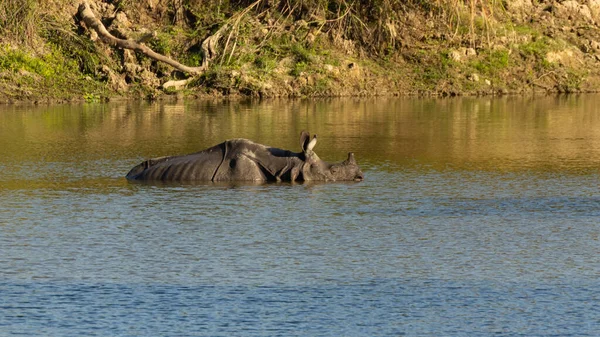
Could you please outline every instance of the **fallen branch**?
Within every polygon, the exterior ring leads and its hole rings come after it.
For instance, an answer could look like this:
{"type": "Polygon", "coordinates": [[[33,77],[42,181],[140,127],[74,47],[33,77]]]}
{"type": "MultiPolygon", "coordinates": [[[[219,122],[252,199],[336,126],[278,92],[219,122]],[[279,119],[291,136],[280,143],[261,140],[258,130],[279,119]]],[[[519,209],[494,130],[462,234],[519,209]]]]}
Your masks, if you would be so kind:
{"type": "Polygon", "coordinates": [[[130,40],[120,39],[110,34],[106,28],[99,19],[96,18],[87,1],[85,0],[79,5],[78,13],[89,29],[93,29],[104,42],[112,46],[137,51],[155,60],[168,64],[176,69],[186,73],[197,75],[202,74],[205,70],[207,66],[207,62],[203,62],[203,66],[199,67],[189,67],[161,54],[155,52],[146,46],[137,42],[130,40]]]}
{"type": "Polygon", "coordinates": [[[193,78],[187,78],[189,79],[179,80],[171,80],[166,82],[162,85],[163,89],[167,89],[172,88],[175,90],[180,90],[184,88],[187,84],[193,80],[193,78]]]}

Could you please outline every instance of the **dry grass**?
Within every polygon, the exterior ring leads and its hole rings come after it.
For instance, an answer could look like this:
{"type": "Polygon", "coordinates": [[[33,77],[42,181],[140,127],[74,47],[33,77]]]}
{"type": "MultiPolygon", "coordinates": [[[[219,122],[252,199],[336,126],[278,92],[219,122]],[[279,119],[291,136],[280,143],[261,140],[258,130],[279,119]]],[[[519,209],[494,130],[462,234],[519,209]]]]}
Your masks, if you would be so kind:
{"type": "Polygon", "coordinates": [[[4,0],[0,2],[0,32],[2,36],[0,40],[5,39],[12,40],[15,42],[31,45],[37,36],[37,30],[36,26],[38,13],[38,5],[36,0],[4,0]]]}

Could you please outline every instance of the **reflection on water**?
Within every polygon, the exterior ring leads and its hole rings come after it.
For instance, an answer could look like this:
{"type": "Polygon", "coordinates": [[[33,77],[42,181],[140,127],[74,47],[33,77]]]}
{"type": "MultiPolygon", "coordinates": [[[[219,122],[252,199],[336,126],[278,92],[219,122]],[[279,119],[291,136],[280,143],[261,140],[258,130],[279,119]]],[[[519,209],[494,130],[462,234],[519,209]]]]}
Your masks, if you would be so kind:
{"type": "Polygon", "coordinates": [[[595,336],[600,329],[599,197],[600,115],[597,96],[573,96],[556,98],[444,99],[400,99],[240,102],[223,103],[197,102],[158,105],[139,103],[46,107],[2,107],[0,114],[0,295],[0,335],[73,336],[182,336],[263,336],[267,335],[326,336],[488,336],[492,334],[538,336],[595,336]],[[339,161],[353,150],[366,175],[365,182],[333,184],[144,184],[127,182],[123,175],[143,158],[196,151],[229,138],[244,137],[281,148],[297,149],[302,128],[320,135],[316,151],[324,160],[339,161]]]}
{"type": "Polygon", "coordinates": [[[596,169],[600,160],[600,113],[597,108],[598,96],[567,97],[521,98],[398,99],[299,101],[270,101],[258,103],[231,102],[227,103],[193,102],[157,105],[139,103],[46,107],[7,107],[0,116],[0,155],[5,158],[2,162],[32,160],[33,167],[38,162],[81,161],[117,159],[143,158],[192,152],[219,143],[225,139],[241,137],[277,147],[299,150],[298,134],[303,128],[319,135],[318,153],[331,161],[343,160],[347,152],[354,151],[360,162],[378,165],[384,162],[395,166],[418,165],[441,169],[451,166],[463,169],[488,170],[519,170],[523,169],[573,171],[596,169]]]}

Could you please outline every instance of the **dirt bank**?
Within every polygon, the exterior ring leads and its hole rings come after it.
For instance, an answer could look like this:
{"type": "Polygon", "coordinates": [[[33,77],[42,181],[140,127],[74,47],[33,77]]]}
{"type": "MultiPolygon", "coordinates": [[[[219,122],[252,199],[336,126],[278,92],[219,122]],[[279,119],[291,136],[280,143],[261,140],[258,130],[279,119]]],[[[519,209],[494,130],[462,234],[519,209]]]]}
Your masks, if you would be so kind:
{"type": "Polygon", "coordinates": [[[483,95],[517,93],[591,92],[600,90],[600,0],[532,2],[528,0],[511,0],[503,3],[476,1],[409,2],[388,0],[371,2],[319,1],[251,1],[198,3],[186,0],[101,1],[97,0],[50,0],[43,7],[32,0],[7,0],[0,7],[0,102],[75,100],[98,101],[114,97],[138,97],[154,99],[172,96],[267,97],[405,95],[483,95]],[[89,12],[115,41],[110,39],[83,14],[81,4],[88,6],[89,12]],[[155,58],[155,53],[184,67],[155,58]]]}

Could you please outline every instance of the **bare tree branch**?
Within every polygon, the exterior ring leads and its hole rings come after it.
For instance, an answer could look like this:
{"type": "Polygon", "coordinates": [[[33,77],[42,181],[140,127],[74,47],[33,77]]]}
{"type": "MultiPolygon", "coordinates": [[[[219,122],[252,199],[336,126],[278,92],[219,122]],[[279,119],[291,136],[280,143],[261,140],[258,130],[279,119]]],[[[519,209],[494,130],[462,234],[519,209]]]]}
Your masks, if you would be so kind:
{"type": "Polygon", "coordinates": [[[78,11],[79,15],[89,29],[93,29],[104,42],[112,46],[137,51],[155,60],[166,63],[178,70],[189,74],[198,75],[203,73],[208,65],[208,62],[203,62],[202,67],[189,67],[161,54],[155,52],[147,46],[131,40],[120,39],[110,34],[106,28],[99,19],[96,18],[87,1],[85,0],[79,5],[78,11]]]}

